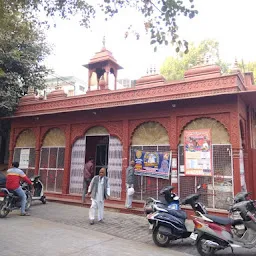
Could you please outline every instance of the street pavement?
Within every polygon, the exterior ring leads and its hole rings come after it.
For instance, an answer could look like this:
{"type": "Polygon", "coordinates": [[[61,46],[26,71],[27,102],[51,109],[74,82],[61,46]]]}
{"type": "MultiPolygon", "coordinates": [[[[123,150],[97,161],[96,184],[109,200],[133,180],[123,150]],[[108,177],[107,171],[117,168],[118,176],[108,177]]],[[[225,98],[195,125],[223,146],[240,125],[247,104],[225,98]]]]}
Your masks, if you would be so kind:
{"type": "MultiPolygon", "coordinates": [[[[119,255],[130,256],[128,255],[139,256],[146,255],[153,256],[164,255],[180,256],[199,255],[191,239],[181,240],[172,243],[166,248],[160,248],[154,245],[151,235],[148,232],[148,224],[145,217],[130,214],[126,214],[105,210],[104,223],[96,223],[93,225],[89,225],[88,218],[88,208],[49,202],[45,206],[39,202],[34,202],[30,210],[31,217],[20,217],[17,211],[10,213],[6,219],[0,219],[0,232],[1,236],[0,243],[0,256],[30,255],[41,256],[63,256],[67,255],[74,256],[90,255],[97,256],[119,255]]],[[[247,251],[243,250],[236,250],[235,253],[240,256],[249,255],[256,255],[256,250],[247,251]]],[[[233,255],[229,249],[225,251],[219,252],[216,255],[233,255]]]]}

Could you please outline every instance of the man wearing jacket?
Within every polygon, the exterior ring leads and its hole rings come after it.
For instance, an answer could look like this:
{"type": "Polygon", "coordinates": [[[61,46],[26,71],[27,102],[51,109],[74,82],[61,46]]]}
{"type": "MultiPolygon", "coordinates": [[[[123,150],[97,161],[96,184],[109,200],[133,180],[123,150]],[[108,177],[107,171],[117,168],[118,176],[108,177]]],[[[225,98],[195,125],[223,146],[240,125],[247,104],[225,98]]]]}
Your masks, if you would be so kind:
{"type": "Polygon", "coordinates": [[[90,225],[94,224],[95,214],[96,209],[98,209],[98,221],[101,222],[103,221],[104,209],[104,199],[108,198],[110,194],[110,190],[109,186],[108,179],[106,176],[106,170],[105,168],[101,168],[98,175],[93,178],[88,189],[88,193],[89,197],[91,194],[91,199],[92,203],[90,208],[89,211],[89,215],[90,225]]]}
{"type": "Polygon", "coordinates": [[[21,216],[30,216],[28,215],[30,214],[25,211],[26,201],[26,195],[20,185],[20,181],[22,178],[22,180],[30,185],[32,185],[32,183],[30,180],[22,170],[17,167],[19,167],[19,163],[17,162],[13,162],[12,164],[12,168],[11,168],[7,170],[6,183],[6,187],[8,190],[12,190],[20,197],[21,201],[21,216]]]}

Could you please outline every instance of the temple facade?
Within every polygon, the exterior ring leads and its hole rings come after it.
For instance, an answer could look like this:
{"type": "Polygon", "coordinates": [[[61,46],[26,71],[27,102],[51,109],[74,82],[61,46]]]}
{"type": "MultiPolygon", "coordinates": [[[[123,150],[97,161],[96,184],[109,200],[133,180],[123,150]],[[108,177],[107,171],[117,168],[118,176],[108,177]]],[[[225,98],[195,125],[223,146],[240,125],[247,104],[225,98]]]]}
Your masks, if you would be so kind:
{"type": "MultiPolygon", "coordinates": [[[[167,184],[173,184],[182,198],[192,193],[199,192],[203,195],[202,199],[208,208],[221,210],[227,208],[234,194],[243,190],[251,191],[256,196],[256,124],[256,87],[253,83],[252,73],[242,74],[238,69],[227,75],[222,75],[219,65],[198,65],[185,72],[183,80],[168,82],[159,74],[150,74],[137,80],[135,87],[116,90],[117,72],[122,68],[116,61],[111,52],[104,48],[85,65],[88,69],[88,81],[89,89],[85,95],[68,97],[60,87],[44,98],[38,98],[31,92],[21,99],[17,110],[11,119],[11,130],[9,152],[9,165],[14,160],[19,161],[22,169],[30,176],[40,174],[48,196],[56,198],[81,198],[84,165],[90,156],[95,158],[95,175],[102,166],[107,169],[111,190],[111,200],[121,202],[125,200],[125,171],[131,159],[137,159],[151,151],[160,157],[156,162],[167,152],[172,152],[168,157],[170,173],[164,177],[147,174],[148,168],[144,173],[139,170],[136,176],[135,192],[135,201],[140,202],[150,196],[157,197],[160,189],[167,184]],[[92,75],[96,74],[97,90],[90,90],[92,75]],[[109,90],[109,77],[111,73],[114,78],[114,90],[109,90]]],[[[136,162],[136,166],[143,166],[136,162]]],[[[147,167],[150,163],[144,163],[147,167]]]]}

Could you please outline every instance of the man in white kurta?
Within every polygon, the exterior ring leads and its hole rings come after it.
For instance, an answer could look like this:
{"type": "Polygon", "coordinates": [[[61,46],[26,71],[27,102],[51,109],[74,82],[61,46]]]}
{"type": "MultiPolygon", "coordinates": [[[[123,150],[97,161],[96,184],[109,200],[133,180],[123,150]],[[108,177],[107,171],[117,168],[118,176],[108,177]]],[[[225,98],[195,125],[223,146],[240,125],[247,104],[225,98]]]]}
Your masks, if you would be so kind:
{"type": "Polygon", "coordinates": [[[98,220],[99,222],[103,221],[104,209],[104,199],[105,199],[109,196],[110,192],[109,184],[108,182],[108,178],[104,175],[106,175],[106,171],[105,168],[101,168],[98,175],[93,178],[90,184],[88,191],[88,195],[91,195],[91,199],[92,203],[90,208],[89,211],[89,216],[90,224],[94,224],[95,215],[96,213],[96,209],[98,209],[98,220]]]}

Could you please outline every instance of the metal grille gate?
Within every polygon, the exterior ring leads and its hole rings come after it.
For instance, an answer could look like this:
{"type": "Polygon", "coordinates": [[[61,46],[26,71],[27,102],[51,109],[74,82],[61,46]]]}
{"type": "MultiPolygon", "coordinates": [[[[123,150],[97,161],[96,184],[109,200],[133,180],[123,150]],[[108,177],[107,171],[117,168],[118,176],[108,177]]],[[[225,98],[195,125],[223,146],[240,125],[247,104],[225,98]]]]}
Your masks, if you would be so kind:
{"type": "Polygon", "coordinates": [[[213,176],[206,177],[200,176],[184,176],[184,146],[180,145],[178,149],[179,167],[179,194],[182,199],[190,194],[200,192],[202,196],[201,195],[200,201],[210,208],[224,209],[228,209],[233,197],[233,173],[232,152],[232,148],[230,144],[225,145],[221,145],[214,144],[212,147],[212,156],[213,172],[213,176]],[[200,191],[197,191],[197,185],[201,185],[200,191]]]}
{"type": "Polygon", "coordinates": [[[61,192],[62,190],[62,184],[64,168],[65,147],[42,147],[41,150],[40,168],[39,171],[41,178],[42,181],[45,186],[46,191],[51,192],[61,192]]]}

